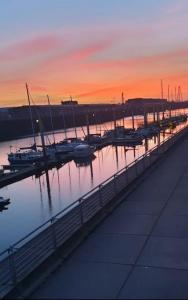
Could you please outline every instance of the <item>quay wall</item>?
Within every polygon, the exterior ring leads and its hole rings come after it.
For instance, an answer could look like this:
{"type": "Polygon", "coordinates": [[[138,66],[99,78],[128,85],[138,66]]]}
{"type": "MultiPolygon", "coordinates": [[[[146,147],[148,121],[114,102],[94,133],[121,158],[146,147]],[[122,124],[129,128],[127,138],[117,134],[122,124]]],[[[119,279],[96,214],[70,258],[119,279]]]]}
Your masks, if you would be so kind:
{"type": "MultiPolygon", "coordinates": [[[[98,124],[114,120],[114,110],[117,119],[133,115],[142,115],[146,112],[153,112],[153,106],[151,105],[145,106],[141,105],[121,104],[117,105],[107,104],[99,104],[97,105],[52,105],[51,110],[53,121],[54,129],[57,130],[64,128],[70,128],[75,126],[77,127],[86,125],[86,114],[88,114],[89,124],[98,124]]],[[[1,108],[0,111],[0,141],[9,140],[33,134],[32,133],[32,129],[29,111],[29,106],[21,106],[23,107],[1,108]]],[[[38,125],[35,121],[40,118],[42,121],[45,131],[52,131],[51,124],[49,106],[45,105],[39,105],[37,106],[31,106],[32,113],[34,122],[35,132],[38,133],[39,131],[38,125]]],[[[167,103],[165,106],[161,105],[155,106],[156,111],[162,111],[171,107],[171,109],[182,108],[188,107],[188,102],[181,103],[167,103]]]]}

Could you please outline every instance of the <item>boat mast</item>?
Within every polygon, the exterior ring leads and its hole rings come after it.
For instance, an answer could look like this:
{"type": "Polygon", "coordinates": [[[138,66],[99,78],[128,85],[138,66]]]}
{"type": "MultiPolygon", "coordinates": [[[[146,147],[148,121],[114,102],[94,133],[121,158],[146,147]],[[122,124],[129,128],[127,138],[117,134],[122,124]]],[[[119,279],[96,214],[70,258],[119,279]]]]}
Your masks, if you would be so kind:
{"type": "Polygon", "coordinates": [[[49,108],[50,118],[52,131],[53,137],[54,146],[56,142],[55,141],[54,125],[53,124],[52,112],[50,100],[49,95],[47,95],[48,104],[49,108]]]}
{"type": "Polygon", "coordinates": [[[41,118],[39,116],[39,120],[38,118],[37,122],[39,125],[39,127],[41,139],[43,154],[45,167],[47,168],[47,156],[45,142],[44,134],[44,130],[41,118]]]}
{"type": "Polygon", "coordinates": [[[161,80],[161,98],[162,100],[164,96],[163,89],[163,80],[161,80]]]}
{"type": "Polygon", "coordinates": [[[89,110],[87,110],[86,115],[86,120],[87,134],[88,138],[90,136],[90,132],[89,121],[89,110]]]}
{"type": "Polygon", "coordinates": [[[67,131],[66,124],[65,120],[64,109],[62,110],[62,114],[64,129],[65,137],[67,140],[67,131]]]}
{"type": "Polygon", "coordinates": [[[29,91],[28,85],[26,82],[25,86],[26,84],[27,99],[28,97],[29,110],[31,123],[33,136],[34,142],[35,146],[36,144],[36,140],[34,126],[32,113],[31,106],[30,96],[29,91]]]}
{"type": "MultiPolygon", "coordinates": [[[[122,91],[122,105],[126,104],[125,103],[124,98],[124,93],[122,91]]],[[[123,127],[125,127],[125,123],[124,114],[124,108],[123,110],[123,127]]]]}
{"type": "Polygon", "coordinates": [[[131,111],[132,119],[132,127],[134,131],[135,129],[135,123],[134,116],[133,107],[131,111]]]}
{"type": "Polygon", "coordinates": [[[71,102],[72,113],[73,119],[73,123],[75,134],[76,139],[78,137],[77,134],[76,124],[75,113],[75,109],[74,111],[72,96],[70,96],[71,102]]]}
{"type": "Polygon", "coordinates": [[[115,131],[117,126],[116,117],[116,113],[115,106],[112,108],[113,112],[113,117],[114,125],[114,129],[115,131]]]}

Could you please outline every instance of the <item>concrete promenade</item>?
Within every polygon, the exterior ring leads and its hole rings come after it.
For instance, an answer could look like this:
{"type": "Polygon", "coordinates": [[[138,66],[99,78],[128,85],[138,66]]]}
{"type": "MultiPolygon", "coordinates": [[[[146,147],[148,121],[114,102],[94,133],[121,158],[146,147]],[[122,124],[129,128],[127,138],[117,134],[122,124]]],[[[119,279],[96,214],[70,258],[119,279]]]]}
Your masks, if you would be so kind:
{"type": "Polygon", "coordinates": [[[166,154],[162,160],[144,174],[133,191],[119,207],[115,209],[75,251],[54,273],[50,275],[47,279],[29,298],[35,299],[48,298],[62,298],[67,299],[80,298],[108,298],[112,299],[137,298],[188,298],[188,136],[179,145],[166,154]]]}

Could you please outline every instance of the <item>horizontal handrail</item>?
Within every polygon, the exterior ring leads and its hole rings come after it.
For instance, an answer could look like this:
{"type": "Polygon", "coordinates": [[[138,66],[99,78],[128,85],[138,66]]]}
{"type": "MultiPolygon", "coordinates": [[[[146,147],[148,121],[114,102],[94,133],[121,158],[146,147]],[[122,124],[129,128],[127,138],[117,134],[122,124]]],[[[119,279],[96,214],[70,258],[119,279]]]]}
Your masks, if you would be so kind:
{"type": "Polygon", "coordinates": [[[147,151],[129,164],[124,167],[120,170],[105,180],[101,183],[85,194],[78,199],[73,202],[65,208],[48,220],[29,233],[18,241],[10,246],[10,247],[6,249],[2,252],[0,253],[0,257],[6,255],[4,254],[9,254],[11,248],[12,252],[13,251],[18,249],[21,243],[22,243],[28,239],[34,237],[35,234],[42,232],[42,230],[40,229],[48,228],[47,224],[48,225],[49,225],[56,219],[61,215],[64,215],[79,204],[81,200],[82,201],[85,201],[88,197],[101,188],[101,187],[110,182],[117,176],[124,172],[124,171],[129,169],[133,166],[139,161],[140,161],[144,158],[150,156],[150,154],[159,148],[181,132],[186,128],[188,127],[187,125],[186,125],[178,131],[162,141],[159,145],[154,146],[154,147],[147,151]]]}

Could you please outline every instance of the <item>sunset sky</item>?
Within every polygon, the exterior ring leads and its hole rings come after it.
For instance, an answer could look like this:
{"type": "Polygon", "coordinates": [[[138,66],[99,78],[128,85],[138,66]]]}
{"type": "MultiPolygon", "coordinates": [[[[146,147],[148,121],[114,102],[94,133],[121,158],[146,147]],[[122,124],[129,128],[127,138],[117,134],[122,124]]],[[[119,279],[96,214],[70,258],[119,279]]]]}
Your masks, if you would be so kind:
{"type": "Polygon", "coordinates": [[[164,80],[165,94],[167,90],[167,84],[171,85],[173,94],[176,85],[181,85],[184,98],[188,98],[188,0],[69,0],[0,0],[0,106],[18,105],[27,103],[24,83],[28,82],[35,103],[46,103],[46,94],[50,95],[52,103],[58,103],[62,99],[66,99],[71,95],[81,103],[118,102],[123,90],[126,98],[139,97],[160,97],[160,79],[164,80]]]}

